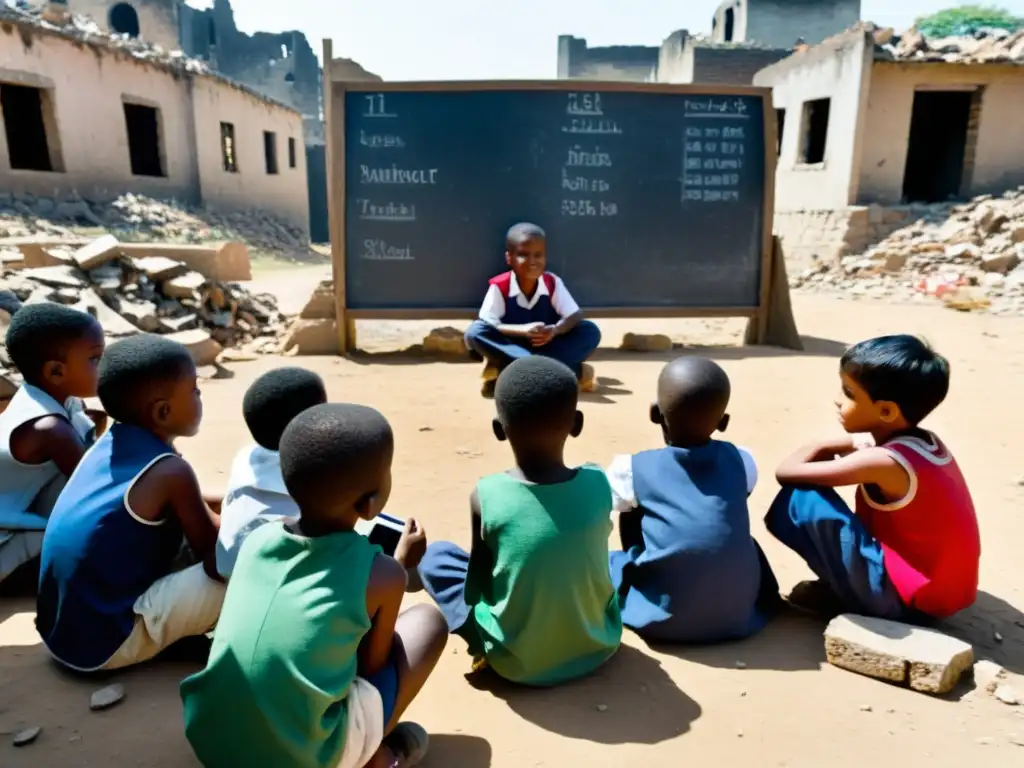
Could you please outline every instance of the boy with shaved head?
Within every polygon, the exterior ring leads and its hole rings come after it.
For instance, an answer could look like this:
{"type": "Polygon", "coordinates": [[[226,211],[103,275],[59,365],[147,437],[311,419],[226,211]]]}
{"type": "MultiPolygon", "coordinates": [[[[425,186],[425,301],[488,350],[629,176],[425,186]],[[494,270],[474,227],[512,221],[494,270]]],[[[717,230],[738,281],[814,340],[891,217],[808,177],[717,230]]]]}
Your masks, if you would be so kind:
{"type": "Polygon", "coordinates": [[[747,500],[758,478],[751,453],[728,442],[711,439],[714,432],[727,429],[730,383],[725,371],[710,359],[685,356],[668,363],[659,376],[657,402],[651,405],[650,420],[661,428],[666,447],[617,457],[607,471],[616,510],[620,512],[619,528],[623,551],[610,553],[611,575],[618,590],[624,623],[649,641],[705,643],[743,638],[762,629],[779,600],[776,580],[759,547],[751,536],[747,500]]]}

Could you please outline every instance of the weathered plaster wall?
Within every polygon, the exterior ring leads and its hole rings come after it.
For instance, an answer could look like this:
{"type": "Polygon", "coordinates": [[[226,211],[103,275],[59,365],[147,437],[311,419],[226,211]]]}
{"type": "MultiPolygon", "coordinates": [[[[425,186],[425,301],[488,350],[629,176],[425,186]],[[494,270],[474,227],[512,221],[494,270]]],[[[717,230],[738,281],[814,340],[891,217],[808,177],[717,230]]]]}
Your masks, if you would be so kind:
{"type": "Polygon", "coordinates": [[[915,91],[921,89],[983,89],[971,184],[967,192],[971,195],[1000,192],[1024,183],[1024,68],[1000,65],[933,63],[875,62],[872,72],[857,200],[866,203],[896,204],[901,199],[915,91]]]}
{"type": "Polygon", "coordinates": [[[75,193],[92,200],[109,200],[128,190],[151,196],[198,202],[200,193],[195,165],[189,81],[127,57],[94,50],[48,34],[20,34],[20,28],[0,24],[0,81],[47,89],[53,109],[55,131],[48,131],[49,144],[59,143],[63,172],[11,170],[5,132],[0,129],[0,187],[9,192],[27,192],[48,197],[75,193]],[[126,100],[159,108],[159,121],[166,179],[131,175],[126,124],[122,103],[126,100]]]}
{"type": "Polygon", "coordinates": [[[300,116],[240,91],[221,87],[214,80],[200,79],[195,82],[194,93],[197,157],[203,200],[207,205],[227,210],[265,210],[308,232],[309,212],[305,154],[300,116]],[[223,169],[220,133],[220,122],[233,123],[235,133],[235,156],[238,172],[228,172],[223,169]],[[264,131],[276,133],[278,174],[267,174],[264,150],[264,131]],[[289,168],[288,138],[296,141],[296,168],[289,168]]]}
{"type": "Polygon", "coordinates": [[[580,79],[645,82],[654,80],[661,48],[650,46],[628,46],[588,47],[586,40],[563,34],[558,41],[558,79],[580,79]]]}
{"type": "Polygon", "coordinates": [[[759,72],[754,79],[754,85],[773,87],[774,108],[786,110],[781,150],[776,172],[776,211],[843,208],[852,201],[859,175],[853,171],[860,168],[860,146],[873,58],[873,43],[868,33],[856,31],[838,36],[804,52],[796,54],[759,72]],[[830,98],[830,110],[824,160],[820,163],[806,164],[801,161],[804,104],[809,101],[830,98]]]}

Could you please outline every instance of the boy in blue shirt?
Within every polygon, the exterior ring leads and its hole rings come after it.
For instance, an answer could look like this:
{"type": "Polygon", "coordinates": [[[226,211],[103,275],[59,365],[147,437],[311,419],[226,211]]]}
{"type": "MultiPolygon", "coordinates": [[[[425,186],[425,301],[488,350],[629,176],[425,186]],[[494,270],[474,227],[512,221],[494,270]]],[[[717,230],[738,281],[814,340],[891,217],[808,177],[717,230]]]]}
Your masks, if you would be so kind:
{"type": "Polygon", "coordinates": [[[6,335],[7,352],[25,380],[0,416],[0,581],[40,554],[46,523],[58,495],[107,418],[102,412],[87,412],[81,398],[97,395],[97,368],[105,346],[102,328],[91,315],[57,304],[46,302],[20,307],[8,305],[15,311],[6,335]]]}
{"type": "Polygon", "coordinates": [[[506,261],[511,270],[491,279],[477,320],[468,329],[465,336],[467,347],[487,361],[484,376],[483,395],[492,396],[498,373],[514,360],[535,355],[553,358],[567,365],[575,374],[583,391],[593,391],[595,385],[593,368],[584,364],[600,343],[601,335],[597,325],[583,318],[582,312],[560,278],[546,271],[546,234],[539,226],[527,222],[512,226],[506,236],[506,261]]]}
{"type": "Polygon", "coordinates": [[[193,469],[173,448],[174,438],[196,435],[202,415],[195,364],[187,348],[166,338],[142,334],[111,344],[100,361],[98,391],[101,402],[115,423],[82,458],[54,507],[43,539],[37,607],[36,627],[50,654],[64,666],[83,672],[115,669],[147,661],[179,639],[206,634],[217,621],[225,591],[214,566],[218,520],[204,499],[193,469]],[[178,571],[173,568],[184,539],[201,562],[178,571]]]}
{"type": "Polygon", "coordinates": [[[612,578],[619,592],[623,623],[652,642],[706,643],[740,639],[761,630],[781,600],[774,575],[757,542],[751,537],[747,498],[757,482],[757,469],[750,453],[730,443],[711,439],[713,433],[727,428],[730,383],[725,371],[710,359],[684,356],[666,365],[658,379],[657,402],[651,406],[651,421],[660,427],[667,447],[615,458],[607,472],[616,510],[620,512],[619,527],[623,550],[610,555],[612,578]]]}

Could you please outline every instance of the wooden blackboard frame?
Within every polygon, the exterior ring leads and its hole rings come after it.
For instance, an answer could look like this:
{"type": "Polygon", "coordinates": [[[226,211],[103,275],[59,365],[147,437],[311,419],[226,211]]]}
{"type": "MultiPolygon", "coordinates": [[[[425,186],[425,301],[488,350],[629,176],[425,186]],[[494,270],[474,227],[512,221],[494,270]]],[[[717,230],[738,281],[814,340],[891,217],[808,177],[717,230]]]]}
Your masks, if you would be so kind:
{"type": "Polygon", "coordinates": [[[450,308],[348,310],[346,296],[346,132],[345,105],[347,93],[425,92],[436,91],[442,92],[511,90],[576,92],[584,91],[655,93],[689,95],[751,96],[761,98],[764,112],[764,174],[762,252],[758,307],[741,307],[702,308],[672,307],[647,308],[639,307],[605,308],[586,310],[590,318],[686,318],[739,317],[752,318],[754,325],[752,336],[756,343],[764,343],[767,334],[772,282],[774,189],[777,154],[776,121],[771,89],[751,86],[674,84],[579,80],[429,81],[393,82],[345,80],[342,73],[334,78],[332,41],[326,38],[323,42],[323,87],[332,267],[339,349],[343,353],[353,351],[355,346],[354,320],[360,319],[424,320],[429,319],[474,319],[477,312],[450,308]]]}

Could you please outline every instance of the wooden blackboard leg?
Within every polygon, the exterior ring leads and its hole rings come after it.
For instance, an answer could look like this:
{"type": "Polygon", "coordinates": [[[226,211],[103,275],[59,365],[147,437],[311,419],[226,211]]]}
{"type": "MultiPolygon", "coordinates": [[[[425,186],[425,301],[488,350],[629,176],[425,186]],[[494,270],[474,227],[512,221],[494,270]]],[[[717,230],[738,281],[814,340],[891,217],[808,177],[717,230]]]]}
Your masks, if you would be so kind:
{"type": "Polygon", "coordinates": [[[774,236],[771,264],[770,287],[767,306],[761,308],[757,316],[749,319],[743,343],[750,345],[766,345],[795,350],[803,350],[803,344],[797,329],[793,313],[783,248],[779,238],[774,236]]]}
{"type": "Polygon", "coordinates": [[[344,342],[343,353],[348,354],[356,351],[358,342],[356,328],[356,320],[346,314],[343,322],[344,328],[344,342]]]}

